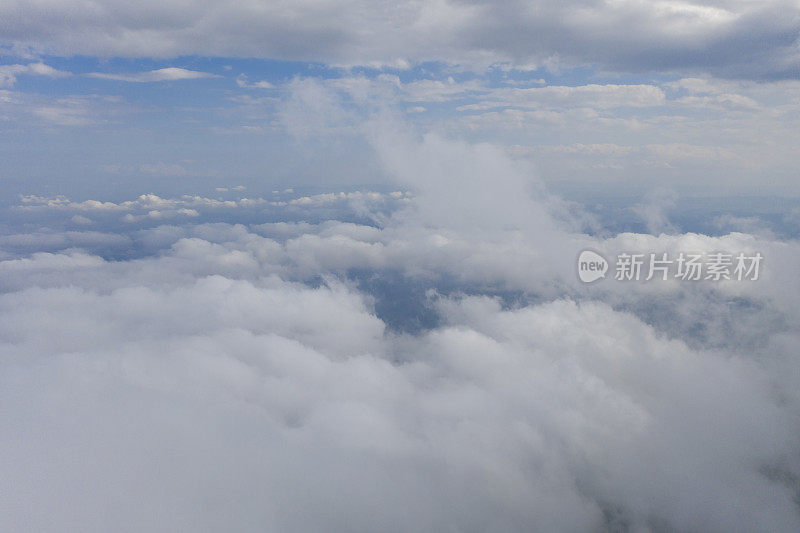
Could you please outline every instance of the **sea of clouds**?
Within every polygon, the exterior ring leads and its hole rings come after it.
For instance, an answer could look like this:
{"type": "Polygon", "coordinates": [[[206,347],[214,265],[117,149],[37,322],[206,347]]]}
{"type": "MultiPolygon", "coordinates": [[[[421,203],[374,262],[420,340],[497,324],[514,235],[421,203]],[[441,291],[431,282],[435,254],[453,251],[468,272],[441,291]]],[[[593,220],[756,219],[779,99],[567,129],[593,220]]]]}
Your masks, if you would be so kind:
{"type": "Polygon", "coordinates": [[[371,124],[366,126],[377,159],[399,187],[389,192],[349,191],[302,195],[280,190],[267,199],[240,192],[226,198],[143,196],[122,203],[27,195],[14,206],[0,237],[0,511],[3,530],[22,531],[800,531],[800,336],[798,315],[800,243],[754,231],[711,236],[681,232],[662,221],[654,206],[642,208],[666,233],[610,233],[586,211],[550,195],[501,149],[371,124]],[[575,274],[575,258],[586,247],[612,257],[621,251],[762,253],[765,261],[758,281],[622,283],[609,279],[583,286],[575,274]]]}

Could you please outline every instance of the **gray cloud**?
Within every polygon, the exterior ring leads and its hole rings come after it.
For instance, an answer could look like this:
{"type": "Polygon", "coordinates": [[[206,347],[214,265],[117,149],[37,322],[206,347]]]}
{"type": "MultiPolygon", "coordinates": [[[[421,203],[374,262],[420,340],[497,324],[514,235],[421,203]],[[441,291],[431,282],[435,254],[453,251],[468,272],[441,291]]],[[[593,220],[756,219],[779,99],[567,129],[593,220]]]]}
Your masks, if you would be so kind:
{"type": "Polygon", "coordinates": [[[430,60],[479,65],[502,61],[525,65],[593,64],[617,71],[688,70],[710,71],[722,76],[749,78],[792,78],[797,76],[798,9],[794,2],[776,0],[756,4],[736,1],[648,2],[455,2],[383,4],[356,0],[335,6],[310,2],[295,2],[290,6],[271,4],[253,6],[237,3],[207,4],[138,3],[135,7],[119,5],[110,10],[91,3],[52,2],[46,5],[19,0],[5,4],[0,13],[6,21],[0,37],[18,48],[28,46],[53,54],[143,57],[190,55],[257,57],[349,64],[388,64],[400,66],[413,62],[430,60]]]}

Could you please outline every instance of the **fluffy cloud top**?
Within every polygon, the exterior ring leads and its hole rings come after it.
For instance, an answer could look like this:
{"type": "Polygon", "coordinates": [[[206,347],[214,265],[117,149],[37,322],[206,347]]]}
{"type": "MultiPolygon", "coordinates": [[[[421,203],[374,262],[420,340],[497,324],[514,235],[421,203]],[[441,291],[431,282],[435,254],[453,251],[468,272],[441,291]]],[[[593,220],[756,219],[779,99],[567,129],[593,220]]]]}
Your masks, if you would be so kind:
{"type": "MultiPolygon", "coordinates": [[[[800,379],[798,315],[800,243],[738,232],[716,237],[676,231],[667,218],[670,195],[655,195],[636,208],[657,234],[580,232],[588,218],[545,192],[528,167],[494,145],[456,141],[396,123],[390,110],[366,123],[317,82],[296,80],[281,119],[301,137],[347,127],[363,135],[384,172],[411,194],[358,192],[307,194],[276,190],[272,199],[143,196],[118,202],[25,196],[12,214],[53,217],[38,226],[30,219],[0,229],[0,501],[3,526],[14,531],[108,530],[363,531],[451,530],[464,531],[797,531],[800,527],[800,379]],[[762,252],[766,266],[758,282],[678,282],[581,284],[574,273],[576,254],[587,247],[612,257],[619,252],[762,252]],[[320,222],[307,221],[309,210],[345,205],[351,210],[320,222]],[[247,223],[208,222],[218,210],[249,214],[247,223]],[[57,230],[58,216],[78,229],[57,230]],[[267,221],[274,212],[296,216],[267,221]],[[154,225],[169,214],[174,225],[154,225]]],[[[617,86],[574,91],[546,88],[519,96],[519,106],[570,98],[597,98],[617,106],[617,86]]],[[[669,13],[726,19],[725,13],[658,4],[669,13]]],[[[630,93],[657,105],[664,93],[635,86],[630,93]]],[[[583,145],[567,149],[618,152],[614,144],[583,145]]],[[[690,79],[683,82],[712,97],[719,95],[690,79]]]]}
{"type": "MultiPolygon", "coordinates": [[[[0,366],[2,496],[5,526],[12,530],[61,530],[66,523],[88,530],[197,529],[349,531],[424,529],[581,530],[599,529],[795,531],[800,525],[797,506],[798,444],[797,331],[783,329],[772,334],[769,313],[758,313],[756,323],[768,336],[756,351],[691,345],[594,296],[577,301],[562,297],[506,308],[492,296],[433,297],[440,325],[413,335],[394,333],[375,315],[371,297],[335,275],[348,263],[385,276],[388,269],[406,268],[409,281],[431,279],[416,268],[420,259],[476,276],[460,285],[474,291],[483,271],[514,272],[518,258],[499,252],[476,258],[477,240],[432,259],[447,242],[409,227],[375,251],[381,230],[331,222],[318,228],[300,224],[284,244],[230,225],[197,226],[194,237],[178,239],[154,257],[112,263],[77,251],[1,261],[0,332],[3,354],[0,366]],[[309,275],[327,272],[327,280],[316,287],[290,280],[310,253],[317,261],[309,275]],[[389,261],[369,262],[383,248],[396,250],[389,261]]],[[[698,320],[714,304],[707,293],[689,290],[678,309],[698,320]]],[[[283,225],[258,230],[288,235],[283,225]]]]}

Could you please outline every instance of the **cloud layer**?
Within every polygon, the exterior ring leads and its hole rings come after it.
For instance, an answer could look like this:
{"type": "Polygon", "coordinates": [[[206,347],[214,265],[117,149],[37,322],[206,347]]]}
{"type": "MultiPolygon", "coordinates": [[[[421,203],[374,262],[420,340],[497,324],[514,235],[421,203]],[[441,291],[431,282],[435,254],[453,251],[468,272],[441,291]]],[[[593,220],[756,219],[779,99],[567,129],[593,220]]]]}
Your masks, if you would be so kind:
{"type": "Polygon", "coordinates": [[[718,237],[684,234],[590,236],[575,229],[581,224],[499,148],[412,134],[388,120],[364,126],[385,171],[413,191],[413,195],[321,194],[284,206],[193,197],[171,199],[148,195],[126,202],[86,202],[30,197],[21,205],[26,213],[50,212],[62,217],[138,214],[149,209],[197,209],[193,222],[94,232],[81,229],[59,234],[73,239],[72,248],[50,253],[41,233],[20,232],[14,237],[28,248],[18,253],[6,240],[0,268],[0,464],[4,525],[13,530],[63,530],[66,523],[82,530],[241,530],[314,531],[491,530],[796,531],[800,525],[800,456],[797,308],[800,244],[738,233],[718,237]],[[589,247],[611,256],[620,251],[761,251],[769,263],[758,282],[581,285],[574,272],[577,251],[589,247]],[[343,203],[373,223],[344,222],[347,211],[320,223],[285,220],[247,225],[204,222],[209,209],[316,209],[343,203]],[[91,237],[101,248],[140,246],[137,258],[108,260],[87,251],[91,237]],[[397,315],[408,316],[422,308],[433,318],[409,330],[397,326],[397,315]],[[384,211],[386,197],[397,203],[384,211]]]}
{"type": "MultiPolygon", "coordinates": [[[[132,529],[262,529],[266,523],[275,530],[474,529],[531,530],[615,528],[787,531],[797,529],[797,432],[796,333],[773,337],[762,361],[746,353],[689,347],[627,313],[597,301],[554,300],[505,310],[491,296],[441,298],[434,304],[443,324],[415,336],[392,334],[371,310],[370,297],[332,279],[316,289],[269,274],[283,262],[280,244],[234,228],[208,228],[220,243],[198,238],[180,240],[159,257],[113,263],[75,252],[1,262],[6,293],[0,298],[2,362],[3,492],[5,524],[11,529],[56,530],[75,523],[83,530],[132,529]]],[[[341,266],[332,255],[318,255],[317,272],[341,266]]],[[[287,250],[310,245],[302,235],[287,250]]]]}
{"type": "Polygon", "coordinates": [[[457,2],[453,1],[385,3],[356,0],[343,3],[298,2],[257,4],[184,2],[180,3],[146,2],[133,6],[79,2],[36,2],[13,0],[0,8],[5,23],[0,38],[20,49],[29,48],[61,55],[85,54],[98,56],[161,57],[192,55],[255,57],[363,65],[367,64],[405,66],[408,62],[435,61],[479,65],[505,61],[520,65],[598,64],[607,69],[626,71],[679,70],[701,69],[732,77],[797,77],[797,42],[800,25],[796,1],[749,2],[730,0],[720,2],[659,0],[655,2],[626,1],[608,2],[457,2]]]}

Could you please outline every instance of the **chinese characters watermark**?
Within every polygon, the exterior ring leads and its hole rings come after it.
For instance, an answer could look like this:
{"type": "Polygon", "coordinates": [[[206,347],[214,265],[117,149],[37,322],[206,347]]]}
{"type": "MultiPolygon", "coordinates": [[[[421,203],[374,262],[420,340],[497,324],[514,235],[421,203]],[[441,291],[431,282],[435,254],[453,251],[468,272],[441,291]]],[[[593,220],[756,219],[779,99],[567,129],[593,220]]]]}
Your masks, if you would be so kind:
{"type": "MultiPolygon", "coordinates": [[[[618,281],[642,281],[675,279],[682,281],[720,281],[724,280],[745,281],[758,281],[763,257],[759,251],[751,254],[718,252],[708,253],[687,253],[681,252],[671,258],[667,252],[659,253],[623,253],[617,255],[614,267],[614,279],[618,281]]],[[[583,250],[578,259],[578,275],[582,282],[589,283],[605,277],[609,264],[602,255],[591,250],[583,250]]]]}

